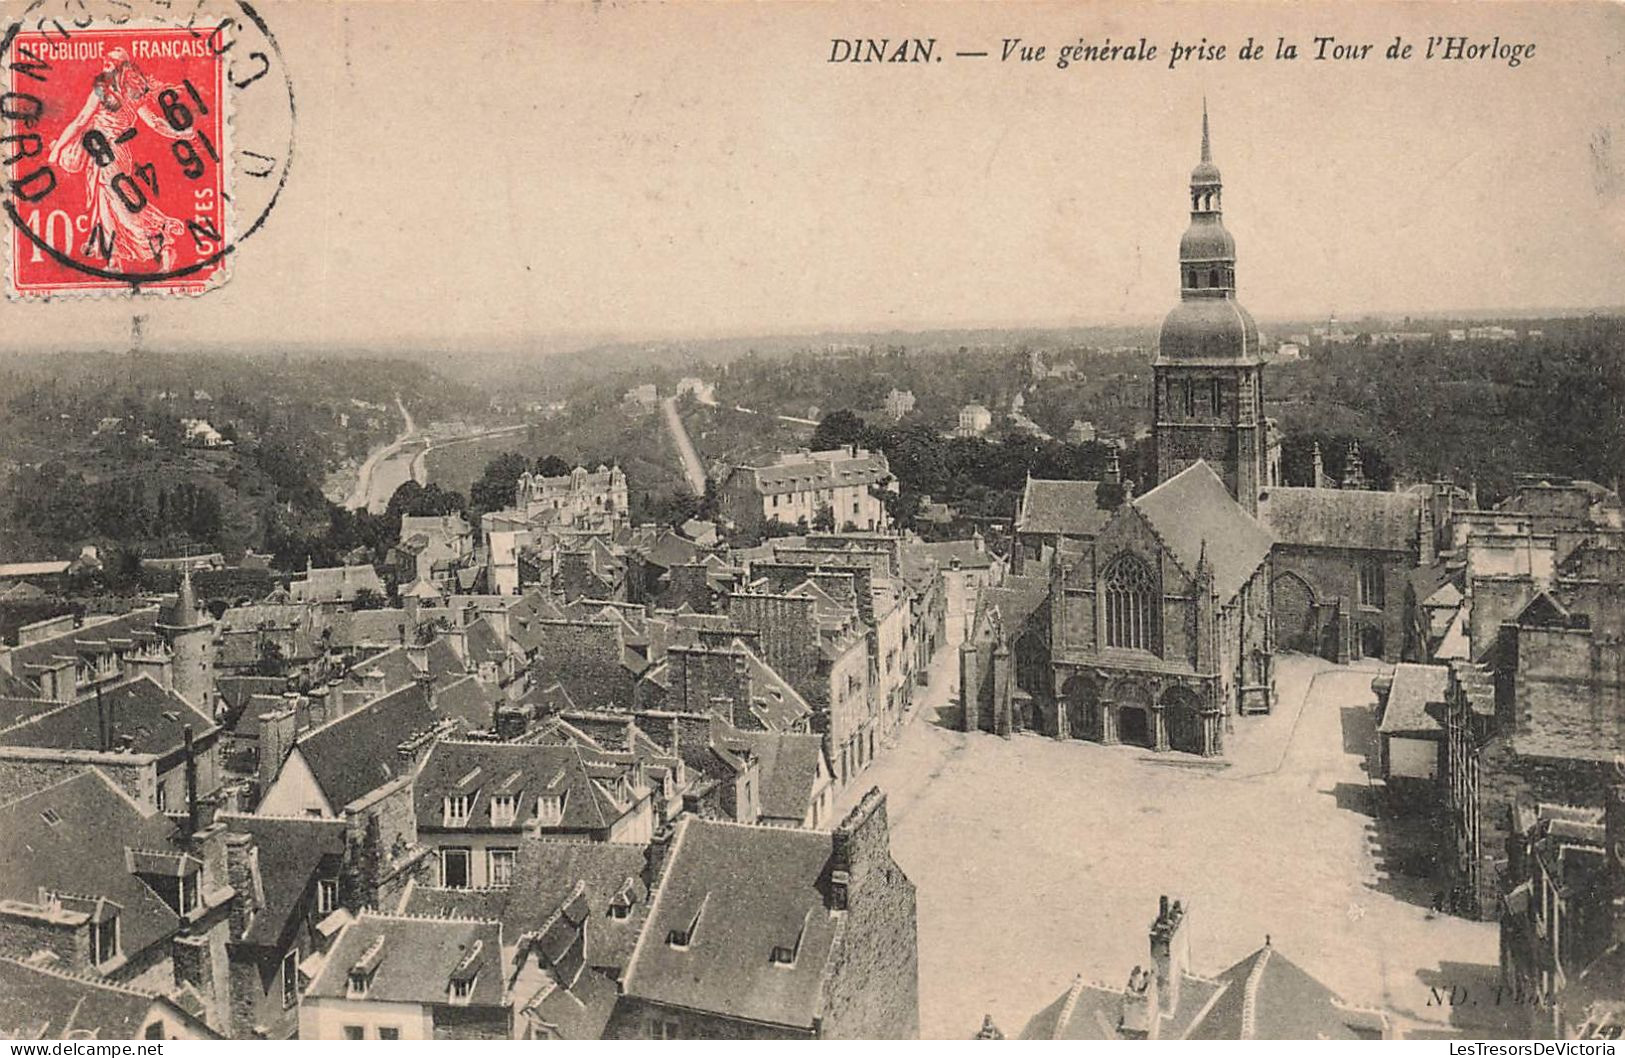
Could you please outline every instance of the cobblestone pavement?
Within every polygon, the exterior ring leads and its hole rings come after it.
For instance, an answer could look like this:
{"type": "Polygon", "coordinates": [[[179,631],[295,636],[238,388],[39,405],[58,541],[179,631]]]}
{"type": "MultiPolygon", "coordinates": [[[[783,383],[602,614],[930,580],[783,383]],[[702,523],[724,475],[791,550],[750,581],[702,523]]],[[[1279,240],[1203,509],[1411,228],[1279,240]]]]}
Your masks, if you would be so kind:
{"type": "Polygon", "coordinates": [[[1271,938],[1276,948],[1355,1004],[1384,1006],[1423,1031],[1502,1035],[1508,1011],[1494,1005],[1496,927],[1431,913],[1429,879],[1408,877],[1395,864],[1416,870],[1426,831],[1384,819],[1365,772],[1374,729],[1371,667],[1342,667],[1291,655],[1278,661],[1279,708],[1271,717],[1237,719],[1226,765],[1203,764],[1198,758],[1021,734],[1010,740],[952,731],[948,665],[941,658],[911,725],[847,795],[878,785],[888,792],[894,856],[919,888],[922,1033],[929,1038],[967,1038],[988,1012],[1012,1036],[1078,974],[1119,988],[1133,966],[1146,961],[1146,931],[1161,893],[1189,902],[1194,970],[1215,974],[1271,938]],[[1450,986],[1463,987],[1472,1006],[1443,1007],[1430,999],[1450,986]]]}

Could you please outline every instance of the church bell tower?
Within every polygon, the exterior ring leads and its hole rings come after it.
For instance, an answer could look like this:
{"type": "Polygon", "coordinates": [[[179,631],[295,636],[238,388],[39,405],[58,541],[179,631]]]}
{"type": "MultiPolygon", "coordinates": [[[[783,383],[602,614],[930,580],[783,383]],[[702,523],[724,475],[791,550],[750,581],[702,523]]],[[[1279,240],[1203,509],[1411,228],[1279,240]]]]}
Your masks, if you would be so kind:
{"type": "Polygon", "coordinates": [[[1235,298],[1235,243],[1222,220],[1222,180],[1212,158],[1207,109],[1204,101],[1200,160],[1190,177],[1190,223],[1179,245],[1181,299],[1162,324],[1155,361],[1153,398],[1158,484],[1197,461],[1205,460],[1221,478],[1243,508],[1256,516],[1258,495],[1266,483],[1267,425],[1263,410],[1263,362],[1256,323],[1235,298]]]}

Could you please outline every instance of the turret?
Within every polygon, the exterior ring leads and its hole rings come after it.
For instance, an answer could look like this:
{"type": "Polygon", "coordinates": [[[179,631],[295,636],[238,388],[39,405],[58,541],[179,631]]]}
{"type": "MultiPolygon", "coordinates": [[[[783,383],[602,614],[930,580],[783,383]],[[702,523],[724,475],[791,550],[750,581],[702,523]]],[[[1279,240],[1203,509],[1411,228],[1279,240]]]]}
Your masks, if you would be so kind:
{"type": "Polygon", "coordinates": [[[155,628],[169,646],[172,660],[172,686],[176,693],[206,715],[213,715],[214,681],[213,658],[213,622],[211,617],[199,608],[189,568],[184,570],[177,596],[161,610],[155,628]]]}

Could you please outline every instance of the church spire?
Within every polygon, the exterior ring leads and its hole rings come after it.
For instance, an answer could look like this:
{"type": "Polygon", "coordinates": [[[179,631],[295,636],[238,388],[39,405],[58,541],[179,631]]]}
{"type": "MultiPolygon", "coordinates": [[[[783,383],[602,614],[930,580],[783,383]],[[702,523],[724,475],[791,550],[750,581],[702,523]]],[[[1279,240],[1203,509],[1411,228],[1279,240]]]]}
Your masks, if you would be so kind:
{"type": "Polygon", "coordinates": [[[1206,98],[1204,94],[1203,101],[1202,136],[1201,147],[1201,162],[1211,165],[1212,161],[1209,128],[1209,122],[1206,98]]]}

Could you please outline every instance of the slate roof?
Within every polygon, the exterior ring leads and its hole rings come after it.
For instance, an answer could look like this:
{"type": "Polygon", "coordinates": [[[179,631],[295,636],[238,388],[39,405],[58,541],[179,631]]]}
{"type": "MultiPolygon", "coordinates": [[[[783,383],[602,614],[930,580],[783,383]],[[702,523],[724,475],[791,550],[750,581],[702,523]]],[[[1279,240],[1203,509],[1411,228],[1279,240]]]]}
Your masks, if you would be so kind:
{"type": "Polygon", "coordinates": [[[297,577],[289,583],[290,596],[297,602],[350,602],[363,588],[381,597],[385,595],[385,586],[372,565],[346,566],[307,569],[302,578],[297,577]]]}
{"type": "Polygon", "coordinates": [[[375,956],[377,963],[366,997],[368,1001],[446,1005],[451,977],[471,960],[476,970],[469,1006],[503,1006],[505,987],[500,925],[495,922],[477,922],[452,919],[404,917],[365,912],[344,929],[306,993],[307,997],[341,999],[347,996],[349,970],[381,939],[383,944],[375,956]]]}
{"type": "Polygon", "coordinates": [[[1332,991],[1268,944],[1218,975],[1217,979],[1227,986],[1207,1013],[1187,1034],[1193,1039],[1284,1039],[1295,1040],[1367,1038],[1350,1026],[1347,1010],[1332,991]]]}
{"type": "Polygon", "coordinates": [[[238,676],[219,676],[216,680],[216,690],[225,704],[228,716],[237,717],[252,697],[259,695],[272,695],[280,697],[287,688],[288,680],[284,677],[238,676]]]}
{"type": "Polygon", "coordinates": [[[601,1038],[611,1016],[618,997],[618,988],[608,977],[588,969],[567,989],[550,980],[549,985],[524,1004],[523,1012],[561,1040],[597,1040],[601,1038]]]}
{"type": "Polygon", "coordinates": [[[419,831],[523,831],[534,822],[539,797],[563,797],[562,820],[549,828],[583,832],[607,829],[632,806],[617,804],[605,787],[590,774],[580,748],[572,744],[472,742],[440,740],[430,750],[420,766],[413,786],[419,831]],[[517,798],[513,825],[496,825],[490,816],[493,796],[511,795],[517,798]],[[444,819],[444,799],[456,795],[469,797],[468,823],[450,826],[444,819]]]}
{"type": "Polygon", "coordinates": [[[819,768],[823,755],[822,736],[814,734],[795,734],[728,730],[719,737],[725,747],[744,746],[759,759],[761,772],[760,803],[763,816],[775,820],[787,820],[799,825],[809,815],[818,783],[819,768]]]}
{"type": "Polygon", "coordinates": [[[415,887],[406,895],[404,911],[411,914],[495,918],[502,922],[505,939],[512,945],[525,933],[538,931],[572,895],[578,883],[582,887],[590,912],[586,932],[587,964],[618,972],[626,967],[648,912],[648,890],[644,880],[647,846],[529,835],[520,841],[513,871],[513,886],[505,889],[463,890],[415,887]],[[610,904],[620,898],[630,905],[628,917],[619,920],[610,914],[610,904]]]}
{"type": "Polygon", "coordinates": [[[1259,518],[1283,545],[1408,552],[1417,550],[1422,498],[1414,493],[1296,487],[1270,487],[1260,497],[1259,518]]]}
{"type": "MultiPolygon", "coordinates": [[[[1053,1002],[1033,1017],[1020,1033],[1021,1040],[1114,1040],[1124,1038],[1118,1030],[1121,1020],[1123,991],[1098,983],[1086,983],[1080,978],[1053,1002]]],[[[1174,1010],[1161,1012],[1160,1038],[1181,1039],[1195,1020],[1225,986],[1221,982],[1187,973],[1181,977],[1179,1004],[1174,1010]]]]}
{"type": "Polygon", "coordinates": [[[156,1008],[164,1008],[170,1019],[185,1023],[198,1038],[219,1038],[213,1032],[166,999],[151,992],[31,965],[12,958],[0,958],[0,1039],[76,1039],[125,1040],[140,1038],[156,1008]]]}
{"type": "Polygon", "coordinates": [[[440,719],[422,688],[412,684],[372,701],[299,737],[295,745],[334,812],[402,774],[397,748],[409,736],[428,729],[440,719]]]}
{"type": "Polygon", "coordinates": [[[635,998],[769,1024],[809,1028],[820,1013],[822,979],[835,944],[836,919],[826,906],[827,867],[833,844],[829,833],[789,828],[738,825],[685,817],[680,823],[645,931],[623,980],[623,993],[635,998]],[[797,948],[794,965],[776,965],[771,959],[776,946],[797,948]],[[690,943],[681,949],[668,942],[673,931],[691,931],[690,943]]]}
{"type": "MultiPolygon", "coordinates": [[[[383,672],[385,691],[393,691],[415,683],[420,670],[412,661],[407,647],[400,646],[385,650],[354,663],[343,681],[351,686],[364,687],[368,685],[363,676],[370,671],[383,672]]],[[[444,638],[436,638],[425,647],[426,671],[435,677],[435,687],[443,688],[466,674],[465,666],[454,650],[444,638]]]]}
{"type": "MultiPolygon", "coordinates": [[[[212,720],[191,707],[185,700],[144,676],[103,691],[102,706],[113,719],[112,747],[120,746],[122,738],[129,738],[129,752],[168,755],[184,748],[184,727],[191,726],[197,739],[217,730],[212,720]]],[[[26,718],[0,731],[0,745],[101,751],[97,698],[92,697],[26,718]]]]}
{"type": "Polygon", "coordinates": [[[401,609],[344,609],[328,616],[328,625],[333,633],[332,644],[336,647],[393,647],[406,643],[406,627],[410,623],[401,609]]]}
{"type": "Polygon", "coordinates": [[[911,554],[919,555],[935,561],[944,569],[948,569],[954,559],[958,559],[961,567],[967,569],[983,569],[991,566],[994,556],[983,546],[979,548],[975,539],[967,539],[937,542],[909,542],[904,545],[903,550],[905,557],[911,554]]]}
{"type": "Polygon", "coordinates": [[[890,476],[889,464],[884,454],[860,449],[854,457],[846,448],[786,455],[771,465],[737,468],[749,477],[757,492],[762,495],[782,494],[882,482],[890,476]]]}
{"type": "Polygon", "coordinates": [[[982,588],[977,594],[977,610],[984,615],[997,606],[1004,631],[1012,638],[1049,597],[1050,587],[1047,576],[1025,576],[1011,574],[999,586],[982,588]]]}
{"type": "Polygon", "coordinates": [[[1016,529],[1018,533],[1053,534],[1079,537],[1096,535],[1111,517],[1112,509],[1101,509],[1097,502],[1097,489],[1100,483],[1095,481],[1055,480],[1029,478],[1025,486],[1016,521],[1016,529]]]}
{"type": "Polygon", "coordinates": [[[314,890],[317,877],[336,878],[345,847],[345,820],[337,819],[291,818],[221,813],[218,818],[232,832],[250,834],[257,844],[264,904],[254,915],[241,942],[255,945],[278,946],[287,939],[288,928],[297,921],[295,915],[314,890]]]}
{"type": "MultiPolygon", "coordinates": [[[[88,620],[81,627],[32,643],[11,648],[8,653],[12,675],[32,679],[29,666],[40,665],[49,667],[57,655],[77,655],[81,653],[76,641],[93,648],[105,648],[108,642],[118,640],[149,640],[155,637],[154,625],[158,617],[158,606],[152,606],[103,620],[88,620]]],[[[97,653],[97,649],[88,649],[83,653],[97,653]]]]}
{"type": "Polygon", "coordinates": [[[1426,710],[1429,703],[1444,703],[1449,679],[1448,666],[1401,663],[1396,666],[1386,708],[1378,728],[1379,733],[1396,734],[1437,733],[1442,731],[1442,720],[1426,710]]]}
{"type": "Polygon", "coordinates": [[[1249,580],[1267,558],[1275,540],[1271,534],[1236,502],[1220,478],[1206,462],[1199,460],[1176,475],[1131,502],[1134,508],[1140,512],[1186,571],[1194,574],[1204,548],[1213,571],[1215,588],[1221,602],[1229,602],[1249,580]]]}
{"type": "Polygon", "coordinates": [[[62,894],[105,899],[118,905],[122,951],[131,956],[171,937],[181,924],[178,916],[153,890],[129,871],[126,848],[169,851],[178,828],[165,815],[136,804],[98,770],[89,769],[0,808],[0,898],[36,904],[40,889],[62,894]]]}

